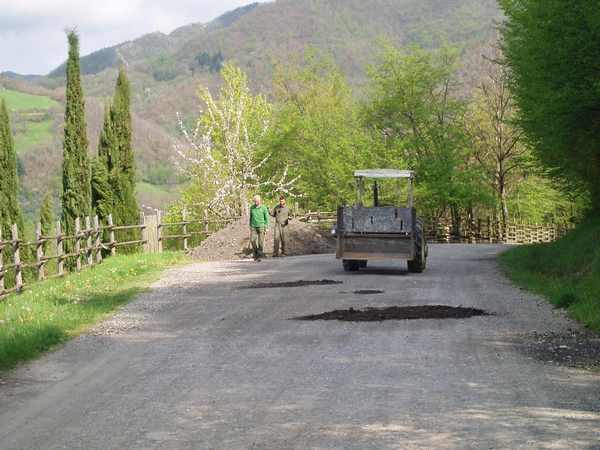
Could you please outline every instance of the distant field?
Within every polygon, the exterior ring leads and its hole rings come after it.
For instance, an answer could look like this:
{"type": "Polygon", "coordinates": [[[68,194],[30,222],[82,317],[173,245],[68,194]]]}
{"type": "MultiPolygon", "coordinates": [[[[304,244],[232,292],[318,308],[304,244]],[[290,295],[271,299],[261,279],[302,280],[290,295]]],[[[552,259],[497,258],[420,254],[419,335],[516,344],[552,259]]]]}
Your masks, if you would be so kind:
{"type": "Polygon", "coordinates": [[[28,94],[8,89],[0,88],[0,98],[4,98],[7,104],[8,110],[16,112],[35,109],[40,110],[45,110],[61,106],[58,102],[48,97],[28,94]]]}
{"type": "Polygon", "coordinates": [[[15,146],[17,153],[21,154],[29,150],[37,145],[49,142],[52,140],[54,131],[52,125],[53,125],[52,120],[46,120],[38,122],[23,121],[15,127],[17,131],[15,137],[15,146]]]}
{"type": "Polygon", "coordinates": [[[179,192],[180,186],[174,185],[156,185],[145,182],[138,182],[136,185],[137,197],[141,205],[154,208],[164,208],[168,205],[175,202],[180,196],[179,192]]]}
{"type": "Polygon", "coordinates": [[[52,115],[46,114],[49,110],[61,107],[60,103],[46,96],[33,95],[12,90],[0,88],[0,98],[5,99],[8,108],[11,113],[11,120],[15,133],[15,147],[18,154],[22,154],[34,148],[39,145],[52,142],[54,132],[52,115]]]}

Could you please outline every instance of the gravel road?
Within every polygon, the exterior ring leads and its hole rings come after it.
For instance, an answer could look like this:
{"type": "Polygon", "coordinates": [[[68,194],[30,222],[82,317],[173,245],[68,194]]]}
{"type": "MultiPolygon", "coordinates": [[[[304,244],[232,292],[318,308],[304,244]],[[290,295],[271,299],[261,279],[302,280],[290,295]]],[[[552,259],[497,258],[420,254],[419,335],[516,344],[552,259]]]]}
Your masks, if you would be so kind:
{"type": "Polygon", "coordinates": [[[359,273],[347,274],[330,254],[251,262],[199,263],[170,271],[148,292],[89,333],[34,362],[19,368],[0,381],[0,449],[74,448],[97,449],[283,449],[335,448],[358,449],[438,448],[443,449],[600,448],[600,372],[572,368],[524,350],[537,335],[569,333],[579,327],[541,299],[514,287],[502,276],[494,260],[501,246],[433,245],[426,274],[407,274],[402,264],[376,264],[359,273]],[[477,307],[495,315],[460,319],[369,322],[297,321],[290,318],[348,308],[430,305],[477,307]],[[342,281],[338,284],[277,288],[239,289],[261,283],[324,279],[342,281]],[[356,295],[357,290],[382,290],[380,294],[356,295]]]}

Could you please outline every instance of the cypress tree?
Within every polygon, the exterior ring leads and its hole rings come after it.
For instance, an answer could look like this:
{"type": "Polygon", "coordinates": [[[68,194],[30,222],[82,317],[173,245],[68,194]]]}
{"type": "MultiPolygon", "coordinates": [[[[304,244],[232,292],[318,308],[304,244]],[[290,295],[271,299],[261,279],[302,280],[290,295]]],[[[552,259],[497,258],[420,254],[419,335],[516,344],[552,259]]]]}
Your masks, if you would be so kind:
{"type": "Polygon", "coordinates": [[[0,104],[0,211],[0,215],[2,222],[2,231],[3,239],[10,238],[11,224],[17,224],[20,236],[23,236],[24,229],[22,212],[18,200],[18,195],[19,187],[17,169],[17,159],[12,132],[9,115],[6,103],[3,98],[0,104]]]}
{"type": "MultiPolygon", "coordinates": [[[[69,53],[66,70],[67,80],[63,152],[62,199],[62,219],[66,234],[73,235],[75,230],[75,218],[82,217],[90,214],[91,202],[91,177],[88,156],[88,142],[86,133],[85,110],[83,92],[81,84],[79,53],[79,38],[74,30],[67,33],[69,48],[69,53]]],[[[67,240],[66,244],[69,249],[72,242],[67,240]]]]}
{"type": "MultiPolygon", "coordinates": [[[[52,194],[48,193],[44,197],[40,210],[40,215],[39,220],[41,225],[41,229],[42,235],[47,237],[51,235],[53,231],[54,215],[54,205],[53,201],[52,194]]],[[[43,244],[44,253],[47,249],[48,241],[43,244]]]]}
{"type": "Polygon", "coordinates": [[[111,111],[111,116],[114,144],[114,149],[108,161],[109,172],[115,189],[113,198],[114,212],[116,223],[123,224],[132,224],[137,222],[139,215],[139,209],[135,195],[135,184],[136,180],[134,155],[132,143],[132,125],[130,109],[130,85],[124,67],[120,66],[111,111]]]}
{"type": "Polygon", "coordinates": [[[117,143],[115,137],[115,132],[112,117],[113,113],[111,103],[106,103],[105,108],[103,127],[100,134],[98,148],[98,156],[104,160],[106,164],[107,170],[110,174],[115,169],[116,165],[115,159],[117,150],[117,143]]]}
{"type": "Polygon", "coordinates": [[[93,213],[97,215],[101,221],[106,222],[109,214],[112,214],[113,204],[113,195],[105,156],[99,156],[93,159],[91,164],[92,170],[91,184],[93,213]]]}
{"type": "MultiPolygon", "coordinates": [[[[0,228],[2,231],[2,240],[10,240],[12,236],[11,231],[12,225],[17,224],[19,236],[22,240],[24,236],[24,224],[22,215],[18,200],[18,187],[17,160],[8,110],[4,98],[0,103],[0,228]]],[[[14,270],[11,270],[4,279],[7,287],[14,287],[14,270]]],[[[8,261],[12,254],[10,247],[4,247],[3,254],[8,261]]],[[[23,249],[22,256],[23,260],[29,260],[29,253],[27,249],[23,249]]]]}
{"type": "Polygon", "coordinates": [[[110,105],[108,103],[105,108],[104,121],[103,128],[100,134],[98,149],[98,156],[92,162],[92,177],[91,181],[92,197],[92,208],[102,221],[106,221],[109,214],[111,214],[114,206],[114,198],[112,189],[114,185],[111,179],[111,175],[115,169],[114,159],[116,146],[110,105]]]}

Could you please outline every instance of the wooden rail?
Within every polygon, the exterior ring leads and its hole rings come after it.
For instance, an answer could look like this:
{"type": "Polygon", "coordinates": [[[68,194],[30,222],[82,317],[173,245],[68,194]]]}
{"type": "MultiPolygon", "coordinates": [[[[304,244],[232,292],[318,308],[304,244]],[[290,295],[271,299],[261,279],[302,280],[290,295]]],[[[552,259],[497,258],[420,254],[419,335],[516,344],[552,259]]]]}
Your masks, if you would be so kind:
{"type": "MultiPolygon", "coordinates": [[[[29,242],[22,239],[16,225],[11,226],[11,236],[3,236],[0,229],[0,299],[11,293],[20,293],[30,282],[65,276],[71,270],[79,271],[100,264],[107,255],[113,256],[124,247],[135,247],[144,252],[162,252],[165,247],[178,243],[187,251],[190,246],[190,240],[196,237],[205,238],[240,217],[211,219],[206,211],[201,219],[191,219],[187,212],[183,211],[182,220],[164,221],[160,210],[154,217],[140,214],[139,224],[114,225],[112,215],[108,216],[106,224],[101,224],[98,217],[87,217],[75,220],[75,229],[72,235],[64,234],[61,223],[57,221],[53,235],[44,235],[40,224],[36,224],[34,241],[29,242]],[[118,238],[120,232],[128,232],[125,239],[118,238]],[[140,230],[137,238],[130,232],[140,230]]],[[[494,218],[489,218],[465,221],[456,231],[449,221],[426,219],[424,228],[427,240],[431,242],[506,243],[522,244],[527,243],[550,242],[559,238],[568,231],[568,227],[551,224],[524,224],[512,223],[503,228],[494,218]]],[[[335,212],[309,212],[295,216],[301,221],[326,227],[332,227],[338,218],[335,212]]]]}
{"type": "MultiPolygon", "coordinates": [[[[425,238],[430,242],[441,243],[495,243],[518,244],[546,243],[555,241],[566,234],[571,227],[559,224],[532,224],[512,222],[503,227],[498,220],[491,217],[487,217],[483,219],[473,219],[461,222],[458,227],[454,226],[450,220],[444,218],[440,219],[425,218],[424,223],[425,238]]],[[[337,214],[333,212],[310,212],[297,216],[299,221],[325,226],[333,226],[337,221],[337,214]]]]}
{"type": "Polygon", "coordinates": [[[126,247],[139,247],[144,252],[162,252],[166,241],[182,241],[184,250],[188,250],[191,239],[195,236],[206,237],[237,218],[223,219],[208,218],[208,213],[204,213],[204,219],[198,220],[188,219],[188,214],[184,211],[183,220],[172,222],[163,221],[160,211],[156,216],[146,216],[141,212],[139,224],[114,225],[112,215],[108,216],[106,224],[101,224],[98,217],[76,218],[75,229],[72,235],[63,234],[61,221],[57,222],[54,235],[43,235],[41,223],[35,225],[35,240],[29,242],[22,239],[16,225],[11,226],[11,238],[3,237],[0,229],[0,300],[12,292],[21,293],[30,282],[65,276],[69,269],[79,272],[85,268],[100,264],[107,255],[113,256],[117,254],[117,250],[126,247]],[[139,231],[138,239],[129,232],[125,240],[118,239],[119,232],[139,231]],[[180,228],[175,234],[165,234],[164,229],[180,228]],[[23,261],[25,249],[31,249],[27,261],[23,261]],[[55,262],[53,273],[48,270],[50,262],[55,262]],[[33,270],[33,273],[28,272],[29,278],[24,276],[26,270],[33,270]],[[194,226],[202,229],[198,230],[189,229],[194,226]],[[11,283],[6,282],[10,273],[11,283]],[[67,242],[72,245],[65,247],[67,242]],[[71,248],[67,253],[66,248],[71,248]]]}

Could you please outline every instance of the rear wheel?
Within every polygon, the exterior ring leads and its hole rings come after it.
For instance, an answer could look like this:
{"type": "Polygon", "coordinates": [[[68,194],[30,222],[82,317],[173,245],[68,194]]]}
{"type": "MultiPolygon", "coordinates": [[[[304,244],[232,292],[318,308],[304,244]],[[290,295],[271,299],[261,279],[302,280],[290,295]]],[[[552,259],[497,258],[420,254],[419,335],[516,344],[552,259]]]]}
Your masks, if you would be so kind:
{"type": "Polygon", "coordinates": [[[343,260],[343,267],[345,271],[353,272],[354,271],[358,271],[360,267],[360,261],[354,260],[343,260]]]}
{"type": "Polygon", "coordinates": [[[423,226],[421,219],[417,219],[415,241],[415,258],[408,261],[408,268],[409,272],[416,273],[421,273],[425,270],[426,266],[426,262],[428,251],[427,244],[424,237],[423,226]]]}

